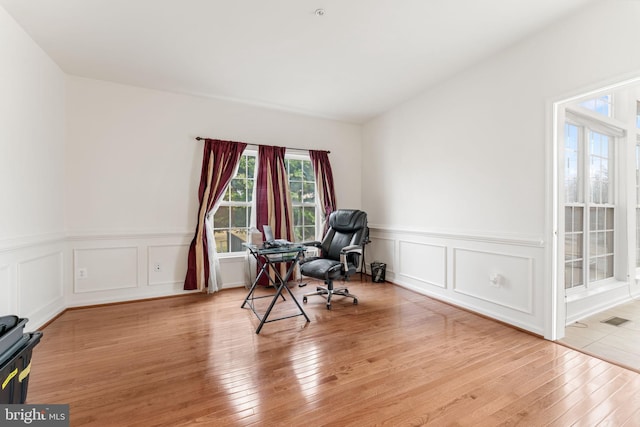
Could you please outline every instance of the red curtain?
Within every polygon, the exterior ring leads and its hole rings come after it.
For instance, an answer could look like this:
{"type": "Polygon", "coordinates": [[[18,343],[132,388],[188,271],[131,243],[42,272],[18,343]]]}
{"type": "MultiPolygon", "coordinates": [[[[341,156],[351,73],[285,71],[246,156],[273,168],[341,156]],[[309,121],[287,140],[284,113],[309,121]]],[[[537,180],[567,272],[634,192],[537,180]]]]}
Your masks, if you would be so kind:
{"type": "Polygon", "coordinates": [[[337,208],[334,184],[332,171],[327,151],[322,151],[310,150],[309,154],[314,171],[315,176],[317,193],[322,207],[322,211],[323,237],[328,229],[328,219],[331,213],[337,208]]]}
{"type": "MultiPolygon", "coordinates": [[[[190,246],[188,258],[188,268],[184,285],[184,290],[193,290],[197,289],[203,291],[208,287],[210,274],[209,261],[209,244],[205,227],[205,223],[207,216],[222,197],[231,179],[234,175],[241,156],[247,144],[243,143],[228,141],[205,139],[201,177],[198,195],[200,204],[199,208],[196,232],[190,246]]],[[[215,246],[216,242],[210,242],[215,246]]]]}
{"type": "MultiPolygon", "coordinates": [[[[272,229],[274,238],[294,241],[293,212],[287,172],[285,164],[285,147],[265,146],[259,146],[256,184],[256,226],[263,232],[263,225],[269,225],[272,229]]],[[[264,285],[269,283],[263,275],[259,284],[264,285]]],[[[282,264],[282,275],[286,270],[286,266],[282,264]]]]}

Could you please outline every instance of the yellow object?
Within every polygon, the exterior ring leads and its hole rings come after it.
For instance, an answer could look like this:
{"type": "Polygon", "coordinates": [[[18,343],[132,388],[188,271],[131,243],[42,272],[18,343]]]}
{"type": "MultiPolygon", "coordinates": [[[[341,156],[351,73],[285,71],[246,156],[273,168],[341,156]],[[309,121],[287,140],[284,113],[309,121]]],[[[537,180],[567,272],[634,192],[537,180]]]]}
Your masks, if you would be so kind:
{"type": "Polygon", "coordinates": [[[29,375],[31,367],[31,363],[29,363],[27,367],[21,372],[20,373],[18,378],[19,380],[19,382],[21,382],[29,375]]]}
{"type": "Polygon", "coordinates": [[[4,390],[12,379],[16,376],[18,372],[18,368],[15,369],[15,370],[10,373],[2,384],[2,389],[4,390]]]}

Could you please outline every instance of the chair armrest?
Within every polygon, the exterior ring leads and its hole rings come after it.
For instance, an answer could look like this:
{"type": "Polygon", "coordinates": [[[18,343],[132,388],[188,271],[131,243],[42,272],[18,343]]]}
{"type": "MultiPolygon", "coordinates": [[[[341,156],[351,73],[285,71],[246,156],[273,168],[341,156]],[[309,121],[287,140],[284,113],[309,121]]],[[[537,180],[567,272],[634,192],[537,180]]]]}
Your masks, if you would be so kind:
{"type": "Polygon", "coordinates": [[[362,247],[359,245],[351,245],[342,248],[340,254],[340,261],[343,267],[345,272],[349,272],[349,266],[348,262],[347,257],[348,254],[357,253],[361,255],[362,253],[362,247]]]}
{"type": "Polygon", "coordinates": [[[358,253],[362,254],[362,246],[358,245],[351,245],[342,248],[341,253],[345,254],[348,253],[358,253]]]}
{"type": "Polygon", "coordinates": [[[319,241],[307,241],[305,242],[300,242],[301,245],[305,246],[309,246],[319,248],[321,247],[321,242],[319,241]]]}

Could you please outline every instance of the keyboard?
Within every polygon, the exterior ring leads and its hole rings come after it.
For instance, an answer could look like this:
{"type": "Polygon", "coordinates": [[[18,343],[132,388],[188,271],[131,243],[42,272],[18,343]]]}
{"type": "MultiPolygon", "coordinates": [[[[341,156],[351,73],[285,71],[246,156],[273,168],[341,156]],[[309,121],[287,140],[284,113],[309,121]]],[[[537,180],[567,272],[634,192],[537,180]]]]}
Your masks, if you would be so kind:
{"type": "Polygon", "coordinates": [[[282,239],[274,239],[276,240],[266,241],[263,244],[263,248],[268,249],[273,248],[277,248],[288,247],[292,245],[292,243],[286,240],[282,239]]]}

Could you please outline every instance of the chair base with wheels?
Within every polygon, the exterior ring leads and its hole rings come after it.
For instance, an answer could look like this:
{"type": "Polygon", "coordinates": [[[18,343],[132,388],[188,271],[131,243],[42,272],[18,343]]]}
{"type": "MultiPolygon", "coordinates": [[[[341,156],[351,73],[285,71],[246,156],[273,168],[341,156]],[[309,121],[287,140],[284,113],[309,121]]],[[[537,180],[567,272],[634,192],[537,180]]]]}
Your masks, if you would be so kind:
{"type": "Polygon", "coordinates": [[[331,308],[331,301],[333,296],[336,295],[351,298],[353,299],[353,304],[356,305],[359,303],[357,297],[349,292],[348,288],[344,287],[333,289],[333,281],[326,283],[327,287],[318,286],[315,292],[304,294],[303,298],[303,302],[307,304],[307,296],[314,296],[318,295],[323,296],[326,300],[326,307],[329,311],[331,308]]]}

